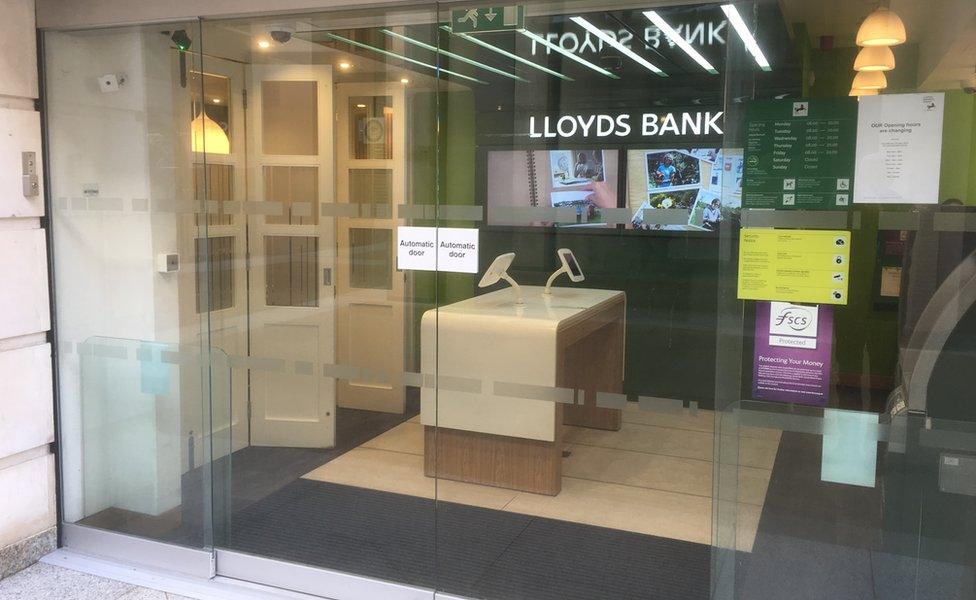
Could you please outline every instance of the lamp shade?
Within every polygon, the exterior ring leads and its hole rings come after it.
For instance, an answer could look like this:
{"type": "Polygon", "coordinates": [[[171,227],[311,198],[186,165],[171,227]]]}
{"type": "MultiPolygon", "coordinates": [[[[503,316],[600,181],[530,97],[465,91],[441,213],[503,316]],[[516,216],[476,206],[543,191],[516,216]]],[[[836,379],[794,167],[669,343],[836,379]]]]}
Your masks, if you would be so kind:
{"type": "Polygon", "coordinates": [[[880,7],[867,17],[861,25],[856,36],[856,44],[863,47],[868,46],[891,46],[904,43],[907,38],[904,24],[898,15],[885,7],[880,7]]]}
{"type": "Polygon", "coordinates": [[[852,88],[849,93],[849,96],[859,97],[862,96],[870,96],[879,94],[879,90],[875,89],[866,89],[852,88]]]}
{"type": "Polygon", "coordinates": [[[230,154],[230,145],[229,140],[222,127],[202,111],[191,123],[191,148],[193,152],[205,152],[209,154],[230,154]]]}
{"type": "Polygon", "coordinates": [[[895,68],[895,57],[889,46],[867,46],[860,50],[854,62],[854,70],[859,72],[864,71],[889,71],[895,68]]]}
{"type": "Polygon", "coordinates": [[[851,87],[855,89],[874,90],[879,90],[887,87],[887,82],[884,73],[880,71],[861,71],[856,74],[851,87]]]}

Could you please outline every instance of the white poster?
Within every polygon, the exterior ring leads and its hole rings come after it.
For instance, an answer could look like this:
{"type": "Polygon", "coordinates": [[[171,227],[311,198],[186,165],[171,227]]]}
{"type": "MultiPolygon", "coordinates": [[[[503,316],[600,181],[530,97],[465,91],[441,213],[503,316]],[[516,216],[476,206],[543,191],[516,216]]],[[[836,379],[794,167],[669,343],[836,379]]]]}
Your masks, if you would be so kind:
{"type": "Polygon", "coordinates": [[[397,257],[397,268],[401,270],[412,270],[466,273],[478,273],[478,262],[479,230],[470,228],[397,227],[398,248],[397,257]]]}
{"type": "Polygon", "coordinates": [[[939,190],[944,102],[944,94],[940,92],[865,96],[859,97],[854,188],[854,203],[927,204],[938,204],[939,190]]]}

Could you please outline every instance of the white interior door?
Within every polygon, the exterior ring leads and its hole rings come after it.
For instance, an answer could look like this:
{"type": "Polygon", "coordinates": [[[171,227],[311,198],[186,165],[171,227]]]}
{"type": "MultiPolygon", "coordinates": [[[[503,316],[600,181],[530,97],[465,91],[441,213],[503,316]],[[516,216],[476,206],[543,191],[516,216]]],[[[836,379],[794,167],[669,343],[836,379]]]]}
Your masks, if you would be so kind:
{"type": "MultiPolygon", "coordinates": [[[[244,105],[245,73],[242,64],[209,57],[203,70],[195,64],[188,65],[187,86],[175,89],[176,114],[181,127],[190,132],[177,138],[187,145],[182,151],[188,159],[179,163],[192,165],[181,181],[181,197],[192,196],[195,207],[206,198],[206,214],[188,210],[177,213],[179,254],[181,266],[179,273],[180,344],[188,348],[204,348],[208,340],[213,351],[237,357],[247,354],[246,275],[244,268],[246,244],[244,215],[230,208],[246,198],[246,130],[244,105]]],[[[184,471],[205,461],[206,436],[212,431],[215,439],[212,447],[214,459],[248,445],[247,392],[247,375],[244,369],[231,369],[229,386],[222,380],[221,385],[203,386],[201,378],[204,373],[198,369],[184,368],[181,372],[183,405],[181,410],[182,430],[195,439],[183,448],[184,471]],[[211,390],[210,398],[202,398],[203,390],[211,390]],[[205,423],[204,411],[208,412],[211,423],[205,423]],[[189,456],[189,448],[194,448],[194,456],[189,456]]],[[[222,366],[214,374],[225,374],[229,360],[217,358],[214,363],[222,366]]],[[[178,54],[173,53],[174,68],[178,69],[178,54]]]]}
{"type": "Polygon", "coordinates": [[[335,379],[323,376],[322,365],[334,363],[334,290],[332,286],[335,241],[334,218],[322,215],[321,206],[333,201],[334,169],[332,126],[332,71],[329,65],[254,65],[249,91],[249,200],[247,204],[249,245],[251,360],[251,445],[329,448],[335,444],[335,379]]]}
{"type": "MultiPolygon", "coordinates": [[[[405,93],[403,84],[379,83],[353,83],[336,85],[337,134],[336,139],[337,173],[336,201],[355,205],[356,218],[338,218],[337,277],[337,336],[339,362],[361,372],[399,375],[404,370],[404,275],[396,269],[396,246],[397,208],[406,199],[405,122],[405,93]]],[[[340,380],[337,386],[341,407],[395,413],[405,412],[404,386],[396,381],[398,377],[383,378],[354,376],[340,380]]]]}

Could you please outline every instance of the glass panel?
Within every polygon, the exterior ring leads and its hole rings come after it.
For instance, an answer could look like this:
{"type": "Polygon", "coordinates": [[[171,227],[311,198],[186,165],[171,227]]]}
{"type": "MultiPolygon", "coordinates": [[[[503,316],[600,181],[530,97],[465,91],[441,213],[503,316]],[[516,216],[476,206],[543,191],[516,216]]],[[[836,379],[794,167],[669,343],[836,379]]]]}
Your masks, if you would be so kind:
{"type": "Polygon", "coordinates": [[[318,238],[313,236],[266,236],[264,240],[266,252],[266,303],[271,306],[317,307],[319,303],[318,265],[318,238]]]}
{"type": "Polygon", "coordinates": [[[392,289],[392,231],[387,229],[359,228],[350,228],[349,233],[350,264],[349,279],[350,288],[392,289]]]}
{"type": "Polygon", "coordinates": [[[318,167],[278,166],[264,166],[265,200],[281,204],[281,215],[269,215],[265,217],[267,224],[314,225],[318,223],[319,212],[318,195],[318,167]]]}
{"type": "Polygon", "coordinates": [[[350,153],[352,159],[393,159],[393,133],[394,129],[392,99],[388,96],[376,96],[374,97],[353,97],[349,98],[350,130],[350,153]]]}
{"type": "MultiPolygon", "coordinates": [[[[421,425],[417,421],[423,379],[420,368],[420,314],[432,307],[437,288],[432,273],[399,272],[395,258],[400,206],[432,207],[437,177],[438,74],[436,53],[405,47],[382,31],[391,28],[428,39],[436,38],[437,18],[431,5],[227,20],[207,20],[208,52],[244,61],[248,155],[236,165],[248,165],[242,206],[248,261],[238,260],[233,284],[247,293],[246,318],[225,325],[245,323],[246,345],[231,358],[246,374],[248,440],[234,451],[229,477],[234,509],[219,529],[219,548],[370,578],[433,590],[436,584],[434,561],[435,478],[425,475],[421,425]]],[[[300,592],[341,597],[346,591],[314,588],[300,592]]]]}
{"type": "Polygon", "coordinates": [[[270,155],[317,155],[319,151],[318,128],[318,100],[317,83],[313,81],[261,81],[262,107],[262,153],[270,155]]]}
{"type": "MultiPolygon", "coordinates": [[[[53,240],[52,267],[57,277],[57,349],[59,410],[62,417],[58,443],[62,477],[59,493],[63,520],[200,550],[213,547],[213,516],[228,513],[226,480],[214,475],[214,464],[225,465],[241,430],[231,425],[240,413],[231,410],[233,374],[226,354],[210,344],[210,303],[239,310],[230,263],[235,252],[231,238],[221,237],[205,242],[208,226],[229,226],[230,213],[217,209],[206,219],[208,199],[222,205],[233,199],[232,166],[208,165],[202,146],[218,151],[211,135],[224,136],[238,125],[229,119],[228,78],[208,75],[201,62],[202,36],[196,21],[80,32],[44,32],[45,118],[50,129],[49,168],[53,240]],[[194,153],[194,134],[202,120],[212,124],[194,153]],[[103,89],[94,84],[107,72],[119,75],[103,89]]],[[[132,556],[132,561],[151,562],[151,556],[132,556]]]]}
{"type": "Polygon", "coordinates": [[[206,152],[212,155],[222,155],[229,154],[236,149],[231,148],[231,109],[230,102],[231,96],[230,81],[228,77],[196,71],[190,71],[188,84],[191,91],[192,113],[191,130],[192,148],[194,152],[206,152]]]}
{"type": "MultiPolygon", "coordinates": [[[[233,215],[228,212],[226,203],[234,200],[234,166],[222,164],[195,164],[193,171],[194,200],[201,202],[209,200],[212,204],[208,205],[207,223],[209,226],[230,225],[233,221],[233,215]]],[[[196,214],[196,225],[203,226],[204,214],[196,214]]]]}
{"type": "MultiPolygon", "coordinates": [[[[952,22],[920,1],[838,7],[768,0],[641,7],[612,0],[600,3],[538,2],[500,8],[457,4],[208,21],[207,65],[191,54],[202,36],[188,25],[45,35],[60,376],[65,519],[178,543],[223,548],[423,588],[416,594],[489,599],[744,598],[973,598],[975,414],[966,376],[976,367],[976,267],[973,213],[976,97],[965,92],[976,56],[967,36],[976,8],[953,3],[952,22]],[[193,154],[193,124],[226,87],[229,111],[245,104],[233,90],[246,88],[253,107],[230,123],[199,121],[208,152],[193,154]],[[111,93],[94,90],[91,79],[124,68],[132,78],[111,93]],[[233,137],[235,153],[222,157],[209,135],[233,137]],[[120,443],[133,450],[139,473],[115,458],[120,443]],[[225,351],[232,370],[210,364],[225,351]],[[892,46],[871,46],[880,29],[892,46]]],[[[346,590],[299,589],[340,598],[346,590]]]]}
{"type": "Polygon", "coordinates": [[[392,210],[393,178],[393,171],[389,169],[349,169],[349,202],[364,205],[381,205],[392,210]]]}
{"type": "Polygon", "coordinates": [[[197,277],[196,309],[198,313],[210,310],[221,310],[234,306],[234,237],[229,236],[210,238],[202,238],[195,240],[195,266],[197,277]]]}
{"type": "Polygon", "coordinates": [[[228,431],[213,436],[215,422],[227,423],[230,407],[229,387],[230,369],[227,357],[218,351],[210,357],[194,348],[155,342],[94,337],[77,347],[80,363],[82,434],[82,452],[84,499],[78,524],[194,547],[207,547],[213,545],[212,512],[225,512],[226,493],[220,482],[213,480],[212,465],[214,458],[228,455],[231,442],[228,431]],[[214,389],[208,396],[201,395],[208,377],[213,377],[214,389]]]}

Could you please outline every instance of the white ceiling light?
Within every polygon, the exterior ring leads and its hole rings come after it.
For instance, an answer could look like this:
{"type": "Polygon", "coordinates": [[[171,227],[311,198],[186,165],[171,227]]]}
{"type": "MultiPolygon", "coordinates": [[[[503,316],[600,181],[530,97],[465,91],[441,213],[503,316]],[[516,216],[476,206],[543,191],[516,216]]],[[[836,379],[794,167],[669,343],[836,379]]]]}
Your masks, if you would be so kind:
{"type": "Polygon", "coordinates": [[[754,58],[760,68],[764,71],[771,71],[771,67],[755,39],[738,12],[734,5],[729,4],[721,6],[721,8],[725,14],[750,53],[754,58]]]}
{"type": "Polygon", "coordinates": [[[716,69],[673,28],[655,11],[644,11],[644,16],[657,26],[670,40],[687,54],[698,64],[709,73],[714,74],[718,73],[716,69]]]}
{"type": "Polygon", "coordinates": [[[386,56],[398,59],[420,66],[427,68],[459,78],[481,84],[488,84],[485,81],[449,70],[393,52],[356,41],[345,37],[330,33],[324,33],[324,35],[337,41],[343,42],[358,47],[376,52],[386,56]]]}
{"type": "Polygon", "coordinates": [[[512,74],[452,52],[438,48],[434,46],[398,33],[388,29],[381,29],[382,33],[408,43],[425,49],[429,51],[441,54],[460,61],[486,70],[493,73],[516,80],[523,82],[528,83],[528,80],[519,76],[512,74]]]}
{"type": "Polygon", "coordinates": [[[854,71],[889,71],[895,68],[895,57],[890,47],[884,46],[868,46],[862,48],[859,52],[854,63],[854,71]]]}
{"type": "Polygon", "coordinates": [[[518,31],[530,39],[582,65],[597,72],[613,79],[620,79],[619,76],[580,57],[556,44],[550,42],[544,38],[523,28],[518,31]]]}
{"type": "Polygon", "coordinates": [[[851,87],[855,89],[872,90],[879,90],[887,87],[887,82],[884,73],[880,71],[861,71],[856,74],[851,87]]]}
{"type": "Polygon", "coordinates": [[[569,81],[574,81],[574,79],[556,71],[547,68],[531,61],[525,58],[483,41],[477,37],[469,35],[465,33],[455,33],[450,26],[442,25],[441,29],[477,45],[506,57],[554,76],[569,81]]]}
{"type": "Polygon", "coordinates": [[[861,25],[856,36],[856,45],[861,46],[890,46],[902,44],[907,40],[906,30],[903,22],[897,14],[885,7],[880,7],[867,17],[861,25]]]}
{"type": "Polygon", "coordinates": [[[577,16],[570,19],[572,21],[586,30],[605,43],[609,45],[659,76],[667,77],[667,74],[657,67],[622,44],[614,38],[591,23],[582,17],[577,16]]]}

